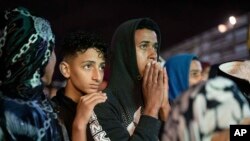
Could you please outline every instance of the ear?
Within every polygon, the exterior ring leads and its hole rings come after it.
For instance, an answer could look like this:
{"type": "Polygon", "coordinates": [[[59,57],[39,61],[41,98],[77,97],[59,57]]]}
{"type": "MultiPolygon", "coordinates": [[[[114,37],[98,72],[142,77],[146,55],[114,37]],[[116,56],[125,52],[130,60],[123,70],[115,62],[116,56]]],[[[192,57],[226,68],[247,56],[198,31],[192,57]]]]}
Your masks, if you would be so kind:
{"type": "Polygon", "coordinates": [[[69,78],[70,76],[70,71],[69,64],[67,62],[63,61],[59,64],[59,68],[61,73],[65,78],[69,78]]]}

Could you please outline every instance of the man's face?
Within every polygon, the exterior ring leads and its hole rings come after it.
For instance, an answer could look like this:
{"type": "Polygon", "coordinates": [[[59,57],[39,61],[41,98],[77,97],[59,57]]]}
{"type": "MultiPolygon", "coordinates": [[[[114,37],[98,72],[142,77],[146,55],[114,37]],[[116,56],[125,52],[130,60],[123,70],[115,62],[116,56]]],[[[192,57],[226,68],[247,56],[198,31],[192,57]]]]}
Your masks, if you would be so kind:
{"type": "Polygon", "coordinates": [[[147,63],[154,61],[157,61],[157,52],[158,44],[157,35],[154,31],[147,29],[139,29],[135,31],[135,40],[136,54],[138,67],[140,75],[143,76],[145,67],[147,63]]]}
{"type": "Polygon", "coordinates": [[[190,67],[189,74],[189,86],[192,86],[202,81],[202,73],[201,75],[202,71],[202,67],[200,61],[196,60],[192,60],[190,67]]]}

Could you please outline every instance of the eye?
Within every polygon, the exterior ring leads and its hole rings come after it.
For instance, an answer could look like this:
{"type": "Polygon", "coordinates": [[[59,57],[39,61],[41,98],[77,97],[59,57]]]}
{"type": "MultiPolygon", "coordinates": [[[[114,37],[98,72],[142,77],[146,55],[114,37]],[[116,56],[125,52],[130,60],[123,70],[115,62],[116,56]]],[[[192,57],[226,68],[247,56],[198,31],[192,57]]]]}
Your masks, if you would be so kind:
{"type": "Polygon", "coordinates": [[[90,70],[92,66],[92,64],[85,64],[83,67],[83,69],[88,70],[90,70]]]}
{"type": "Polygon", "coordinates": [[[101,64],[103,65],[99,65],[101,66],[99,67],[101,71],[104,71],[105,67],[105,64],[101,64]]]}
{"type": "Polygon", "coordinates": [[[154,44],[154,46],[153,46],[156,51],[159,47],[159,45],[158,44],[154,44]]]}
{"type": "Polygon", "coordinates": [[[191,72],[191,75],[194,76],[196,75],[196,72],[191,72]]]}
{"type": "Polygon", "coordinates": [[[199,72],[192,72],[191,75],[192,77],[196,78],[200,76],[202,74],[199,72]]]}
{"type": "Polygon", "coordinates": [[[141,43],[140,48],[145,49],[146,49],[148,45],[146,44],[142,44],[141,43]]]}

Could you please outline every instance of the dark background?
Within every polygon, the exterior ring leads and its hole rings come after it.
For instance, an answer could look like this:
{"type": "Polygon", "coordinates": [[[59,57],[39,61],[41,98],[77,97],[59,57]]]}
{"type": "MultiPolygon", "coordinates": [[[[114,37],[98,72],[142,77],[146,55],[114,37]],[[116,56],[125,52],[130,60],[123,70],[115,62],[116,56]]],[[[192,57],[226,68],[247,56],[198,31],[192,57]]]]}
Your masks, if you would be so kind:
{"type": "MultiPolygon", "coordinates": [[[[168,50],[174,45],[179,43],[184,40],[201,33],[222,23],[226,23],[228,21],[228,17],[232,15],[236,16],[240,16],[250,11],[250,4],[248,4],[247,0],[200,0],[197,2],[193,0],[125,0],[51,0],[0,0],[0,11],[2,12],[4,9],[18,6],[23,6],[29,9],[37,15],[45,18],[49,20],[56,37],[56,53],[60,47],[63,37],[68,33],[75,30],[85,30],[99,33],[109,45],[110,44],[112,36],[116,28],[123,22],[131,18],[150,17],[159,24],[162,35],[162,40],[161,53],[168,50]]],[[[55,67],[54,80],[61,80],[64,78],[60,75],[58,67],[55,67]]],[[[61,58],[57,55],[57,66],[61,58]]]]}
{"type": "Polygon", "coordinates": [[[67,32],[78,29],[90,31],[94,31],[102,35],[106,42],[110,43],[112,35],[117,27],[123,22],[131,18],[144,17],[150,17],[158,23],[161,29],[162,35],[162,41],[161,52],[165,51],[173,45],[202,32],[216,26],[221,23],[225,23],[230,15],[239,16],[249,11],[250,11],[250,3],[237,0],[219,0],[215,1],[209,0],[200,0],[198,3],[193,0],[173,1],[167,0],[98,0],[27,0],[0,0],[0,9],[1,11],[7,8],[20,5],[26,7],[38,15],[46,18],[51,22],[56,38],[57,47],[59,47],[62,39],[67,32]]]}

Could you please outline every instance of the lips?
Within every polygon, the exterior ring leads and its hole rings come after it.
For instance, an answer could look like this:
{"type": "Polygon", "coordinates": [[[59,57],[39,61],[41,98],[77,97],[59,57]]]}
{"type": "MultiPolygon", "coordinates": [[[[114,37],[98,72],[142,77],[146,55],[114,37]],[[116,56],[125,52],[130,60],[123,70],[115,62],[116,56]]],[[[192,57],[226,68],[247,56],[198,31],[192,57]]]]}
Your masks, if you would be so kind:
{"type": "Polygon", "coordinates": [[[99,89],[100,85],[98,84],[91,84],[90,87],[92,89],[99,89]]]}

